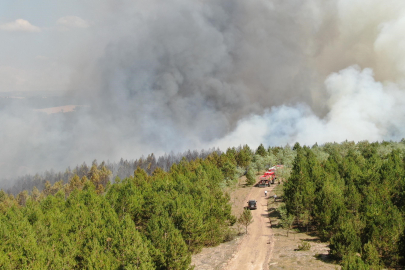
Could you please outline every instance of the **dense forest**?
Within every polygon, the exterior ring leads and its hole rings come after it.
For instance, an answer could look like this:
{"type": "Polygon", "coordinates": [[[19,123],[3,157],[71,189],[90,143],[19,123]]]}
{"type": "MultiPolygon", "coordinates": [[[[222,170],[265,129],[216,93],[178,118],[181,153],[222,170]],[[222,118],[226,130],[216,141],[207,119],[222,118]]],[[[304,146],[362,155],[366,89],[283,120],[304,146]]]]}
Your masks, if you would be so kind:
{"type": "MultiPolygon", "coordinates": [[[[75,173],[66,183],[62,179],[52,184],[47,181],[42,191],[35,186],[31,191],[23,190],[17,196],[0,190],[0,268],[9,269],[31,268],[36,269],[189,269],[191,260],[191,254],[199,251],[202,247],[216,245],[228,239],[230,232],[229,227],[236,222],[236,217],[232,216],[229,196],[224,191],[225,187],[236,183],[239,176],[250,166],[260,171],[269,165],[270,160],[265,153],[255,153],[247,146],[229,149],[224,153],[213,152],[205,157],[188,161],[186,157],[171,166],[168,172],[157,166],[151,173],[138,166],[130,176],[123,179],[116,176],[112,184],[110,180],[112,173],[103,162],[98,165],[95,161],[82,177],[75,173]]],[[[293,160],[291,147],[287,147],[278,151],[280,160],[293,160]]]]}
{"type": "Polygon", "coordinates": [[[231,215],[229,197],[220,189],[226,175],[235,174],[236,163],[235,158],[229,160],[227,154],[219,155],[214,153],[205,159],[199,159],[189,162],[185,160],[173,165],[168,172],[157,167],[150,176],[142,168],[137,168],[131,176],[121,180],[118,176],[111,185],[108,178],[111,173],[104,165],[93,165],[86,176],[81,177],[74,175],[65,185],[60,181],[52,185],[48,184],[42,192],[35,188],[30,192],[22,191],[16,198],[4,192],[0,192],[0,268],[9,269],[31,268],[36,269],[85,269],[187,269],[190,264],[190,255],[205,246],[215,245],[225,240],[228,226],[234,223],[236,219],[231,215]]]}
{"type": "Polygon", "coordinates": [[[393,142],[371,143],[364,141],[356,144],[352,142],[345,142],[340,144],[332,143],[321,146],[302,147],[296,142],[294,149],[296,156],[290,176],[284,187],[286,207],[289,214],[295,218],[296,224],[306,229],[310,228],[316,230],[322,239],[330,241],[330,253],[341,262],[343,269],[370,269],[397,268],[404,264],[405,246],[404,228],[405,224],[405,164],[404,160],[405,148],[404,141],[397,143],[393,142]]]}
{"type": "Polygon", "coordinates": [[[405,243],[405,141],[395,142],[370,143],[366,141],[356,143],[347,141],[342,143],[329,143],[322,145],[302,146],[298,143],[292,146],[265,148],[262,144],[254,151],[247,146],[227,149],[226,153],[215,149],[201,152],[191,151],[177,155],[168,155],[156,159],[153,155],[133,161],[122,160],[118,163],[95,162],[89,167],[85,164],[63,173],[50,173],[26,179],[21,182],[30,189],[15,185],[15,190],[0,191],[0,269],[83,269],[189,269],[192,255],[207,246],[213,246],[230,239],[232,232],[230,228],[238,219],[232,215],[229,196],[225,191],[227,186],[235,185],[241,175],[246,174],[247,183],[254,184],[254,175],[275,164],[285,164],[284,169],[277,172],[279,177],[284,179],[284,199],[288,216],[294,220],[294,227],[317,233],[323,241],[330,241],[330,254],[346,269],[367,269],[396,268],[404,265],[405,243]]]}

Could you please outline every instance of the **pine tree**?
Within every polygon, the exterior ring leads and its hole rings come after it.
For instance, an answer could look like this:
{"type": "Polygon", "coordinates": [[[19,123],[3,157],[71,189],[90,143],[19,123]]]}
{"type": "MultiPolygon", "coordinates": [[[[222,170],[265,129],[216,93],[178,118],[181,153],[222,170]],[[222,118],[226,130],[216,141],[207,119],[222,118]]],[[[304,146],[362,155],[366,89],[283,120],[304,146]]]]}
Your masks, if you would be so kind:
{"type": "Polygon", "coordinates": [[[255,176],[253,170],[251,169],[249,169],[246,175],[247,180],[246,183],[246,184],[250,186],[251,185],[255,184],[256,182],[255,176]]]}
{"type": "Polygon", "coordinates": [[[243,212],[241,213],[240,217],[239,217],[237,222],[243,226],[245,227],[246,233],[247,235],[248,231],[248,227],[252,222],[253,224],[253,218],[252,214],[250,210],[245,208],[243,212]]]}
{"type": "Polygon", "coordinates": [[[264,144],[260,144],[255,153],[257,155],[263,156],[267,155],[267,152],[264,146],[262,145],[264,144]]]}
{"type": "Polygon", "coordinates": [[[158,215],[152,217],[147,226],[146,230],[148,238],[156,249],[156,253],[152,255],[158,269],[187,269],[189,264],[191,261],[191,257],[186,245],[179,231],[175,228],[171,219],[167,216],[156,216],[158,215]]]}
{"type": "Polygon", "coordinates": [[[122,251],[118,253],[120,257],[121,266],[126,269],[151,269],[155,268],[152,258],[149,253],[148,246],[144,241],[139,233],[136,229],[129,215],[125,215],[122,221],[122,232],[120,238],[119,246],[122,246],[122,251]]]}
{"type": "Polygon", "coordinates": [[[251,150],[246,144],[236,155],[235,159],[237,163],[237,165],[243,168],[247,168],[251,162],[252,155],[251,150]]]}

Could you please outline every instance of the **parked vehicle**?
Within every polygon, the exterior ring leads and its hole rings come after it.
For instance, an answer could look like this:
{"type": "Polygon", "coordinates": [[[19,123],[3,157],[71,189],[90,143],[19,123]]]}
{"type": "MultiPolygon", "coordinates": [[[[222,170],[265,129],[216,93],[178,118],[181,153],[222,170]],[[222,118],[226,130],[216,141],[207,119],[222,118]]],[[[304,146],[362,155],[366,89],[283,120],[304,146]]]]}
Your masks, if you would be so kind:
{"type": "Polygon", "coordinates": [[[253,210],[257,209],[257,201],[255,200],[250,200],[246,203],[248,203],[248,207],[247,208],[251,210],[253,210]]]}
{"type": "Polygon", "coordinates": [[[269,187],[272,182],[274,185],[274,181],[275,175],[273,174],[265,174],[261,176],[259,180],[258,187],[269,187]]]}

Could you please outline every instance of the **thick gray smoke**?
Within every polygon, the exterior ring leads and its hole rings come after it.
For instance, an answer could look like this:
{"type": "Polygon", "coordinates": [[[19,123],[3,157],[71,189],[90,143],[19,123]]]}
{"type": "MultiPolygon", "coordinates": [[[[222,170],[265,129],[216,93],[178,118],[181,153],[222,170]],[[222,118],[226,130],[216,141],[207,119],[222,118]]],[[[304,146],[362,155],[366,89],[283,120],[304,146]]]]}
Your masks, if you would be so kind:
{"type": "Polygon", "coordinates": [[[85,105],[73,113],[44,116],[16,106],[3,109],[0,118],[2,147],[0,158],[1,170],[8,175],[24,165],[28,171],[36,171],[51,167],[60,168],[95,159],[136,158],[143,154],[205,148],[235,146],[246,143],[254,147],[261,143],[269,145],[283,145],[297,141],[306,144],[348,140],[398,140],[404,136],[405,104],[405,54],[404,50],[405,2],[398,0],[379,1],[375,0],[257,0],[253,1],[197,0],[124,0],[120,1],[104,1],[93,7],[98,19],[87,28],[88,34],[81,45],[69,54],[69,64],[74,70],[65,95],[76,104],[85,105]]]}

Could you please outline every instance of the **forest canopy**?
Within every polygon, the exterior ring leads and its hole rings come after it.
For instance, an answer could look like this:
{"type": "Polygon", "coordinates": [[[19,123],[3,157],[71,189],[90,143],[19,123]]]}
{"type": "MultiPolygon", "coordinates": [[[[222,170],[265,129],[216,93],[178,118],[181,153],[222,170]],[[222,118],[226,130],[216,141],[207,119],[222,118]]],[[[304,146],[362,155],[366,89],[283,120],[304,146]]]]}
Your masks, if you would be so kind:
{"type": "Polygon", "coordinates": [[[404,160],[405,148],[404,141],[397,143],[393,142],[371,143],[363,141],[358,143],[346,142],[339,144],[331,143],[320,146],[306,147],[296,143],[294,147],[296,155],[290,177],[284,186],[284,197],[289,214],[293,215],[297,224],[306,227],[310,226],[314,228],[323,240],[330,241],[330,253],[342,263],[343,269],[369,269],[394,268],[404,264],[405,238],[404,232],[405,222],[405,164],[404,160]]]}
{"type": "Polygon", "coordinates": [[[330,252],[342,265],[344,269],[374,269],[404,266],[405,242],[405,141],[373,143],[365,141],[356,143],[347,141],[342,143],[328,143],[323,145],[301,146],[298,142],[292,147],[265,147],[261,144],[255,151],[246,145],[242,147],[227,149],[225,153],[218,150],[188,152],[175,158],[170,156],[155,158],[153,154],[135,161],[121,161],[117,163],[94,162],[91,166],[83,165],[62,173],[39,174],[30,181],[26,178],[22,183],[31,188],[9,191],[0,190],[0,268],[11,269],[29,268],[34,269],[96,269],[100,268],[117,269],[189,269],[192,254],[200,251],[203,247],[214,246],[229,239],[230,228],[238,219],[231,214],[230,196],[224,191],[226,187],[237,183],[240,176],[246,174],[248,178],[276,164],[284,164],[285,170],[280,170],[277,176],[284,179],[284,199],[288,215],[294,218],[293,226],[312,230],[320,236],[322,240],[330,242],[330,252]]]}
{"type": "Polygon", "coordinates": [[[0,268],[11,269],[31,268],[36,269],[189,269],[191,261],[191,254],[200,251],[202,247],[216,245],[226,240],[229,233],[229,226],[236,222],[236,218],[231,213],[229,198],[223,188],[236,180],[241,170],[236,168],[240,165],[247,166],[252,154],[251,148],[245,147],[238,150],[231,149],[225,153],[213,152],[203,159],[198,157],[190,161],[185,158],[173,164],[168,171],[156,166],[153,171],[142,169],[139,165],[130,176],[123,179],[117,176],[110,182],[111,171],[102,163],[98,166],[95,162],[81,177],[75,173],[65,184],[63,180],[51,184],[47,181],[42,191],[35,187],[30,191],[22,191],[15,196],[0,190],[0,268]]]}

